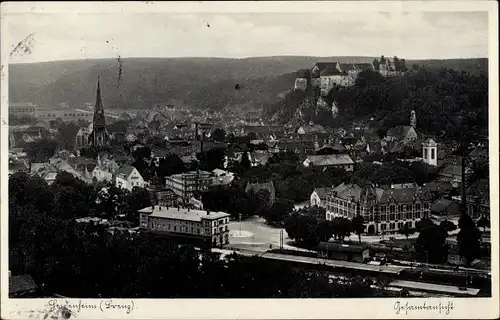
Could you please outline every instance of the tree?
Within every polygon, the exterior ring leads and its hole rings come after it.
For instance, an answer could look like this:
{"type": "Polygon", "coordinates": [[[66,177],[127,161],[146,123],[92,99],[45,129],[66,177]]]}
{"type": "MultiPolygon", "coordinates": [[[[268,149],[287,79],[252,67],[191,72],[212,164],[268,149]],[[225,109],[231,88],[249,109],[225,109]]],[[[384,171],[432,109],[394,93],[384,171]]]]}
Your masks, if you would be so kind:
{"type": "Polygon", "coordinates": [[[440,223],[439,227],[446,231],[448,233],[457,229],[456,225],[452,222],[448,220],[445,220],[440,223]]]}
{"type": "Polygon", "coordinates": [[[318,237],[320,241],[329,241],[329,240],[333,235],[334,231],[332,222],[328,220],[324,219],[319,219],[317,231],[318,233],[318,237]]]}
{"type": "Polygon", "coordinates": [[[351,222],[349,219],[341,217],[336,217],[332,220],[333,234],[336,239],[343,241],[345,238],[350,236],[352,228],[351,226],[351,222]]]}
{"type": "Polygon", "coordinates": [[[490,228],[490,221],[487,217],[483,216],[477,221],[477,227],[482,228],[483,228],[483,232],[484,232],[486,228],[490,228]]]}
{"type": "Polygon", "coordinates": [[[225,154],[225,150],[222,148],[215,148],[217,149],[212,149],[208,151],[200,153],[197,154],[197,158],[200,163],[201,166],[204,170],[211,171],[218,168],[223,168],[224,166],[225,154]]]}
{"type": "Polygon", "coordinates": [[[431,263],[444,263],[447,259],[447,247],[445,243],[447,235],[446,231],[434,224],[423,227],[421,230],[415,244],[415,249],[417,254],[418,260],[431,263]]]}
{"type": "Polygon", "coordinates": [[[415,229],[410,227],[407,221],[402,228],[398,230],[398,233],[405,236],[408,241],[409,236],[415,233],[415,229]]]}
{"type": "Polygon", "coordinates": [[[422,218],[421,220],[416,222],[416,228],[418,232],[420,232],[427,227],[433,226],[435,225],[433,221],[429,218],[422,218]]]}
{"type": "Polygon", "coordinates": [[[151,197],[148,191],[144,188],[134,187],[130,193],[126,194],[124,201],[126,208],[125,212],[127,220],[132,222],[138,224],[139,221],[138,216],[138,211],[152,205],[151,201],[151,197]]]}
{"type": "Polygon", "coordinates": [[[164,178],[164,177],[185,172],[186,170],[184,163],[178,155],[174,154],[168,154],[164,159],[160,159],[159,163],[156,169],[156,175],[159,177],[164,178]]]}
{"type": "Polygon", "coordinates": [[[244,152],[242,155],[240,164],[243,169],[243,171],[245,171],[251,168],[251,165],[248,152],[244,152]]]}
{"type": "Polygon", "coordinates": [[[293,210],[294,207],[292,202],[284,200],[278,199],[277,199],[273,205],[268,211],[264,213],[264,217],[268,223],[283,223],[284,221],[290,214],[293,210]]]}
{"type": "Polygon", "coordinates": [[[457,236],[457,240],[459,251],[460,256],[464,258],[467,265],[468,265],[475,259],[480,257],[480,247],[481,233],[480,233],[471,217],[467,214],[463,213],[459,219],[458,225],[460,230],[457,236]]]}
{"type": "Polygon", "coordinates": [[[42,139],[26,144],[25,151],[30,162],[33,163],[48,162],[49,159],[54,156],[55,152],[58,148],[58,144],[55,140],[42,139]]]}
{"type": "Polygon", "coordinates": [[[364,231],[365,227],[364,222],[364,220],[362,216],[359,214],[352,218],[351,225],[352,230],[357,234],[359,239],[359,243],[361,243],[361,235],[364,231]]]}
{"type": "Polygon", "coordinates": [[[212,135],[214,140],[224,142],[226,139],[226,134],[225,130],[220,128],[216,128],[213,133],[212,135]]]}

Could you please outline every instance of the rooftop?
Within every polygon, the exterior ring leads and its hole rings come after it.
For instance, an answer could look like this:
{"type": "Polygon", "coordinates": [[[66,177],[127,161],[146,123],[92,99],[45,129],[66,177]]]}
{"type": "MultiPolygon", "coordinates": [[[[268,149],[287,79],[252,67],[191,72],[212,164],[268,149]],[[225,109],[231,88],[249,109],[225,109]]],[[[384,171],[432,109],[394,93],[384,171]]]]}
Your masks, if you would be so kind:
{"type": "Polygon", "coordinates": [[[152,207],[148,207],[138,211],[141,213],[150,213],[150,217],[155,217],[172,219],[181,220],[196,221],[198,222],[206,219],[211,220],[222,218],[231,216],[229,214],[222,212],[214,212],[176,207],[154,206],[152,207]]]}

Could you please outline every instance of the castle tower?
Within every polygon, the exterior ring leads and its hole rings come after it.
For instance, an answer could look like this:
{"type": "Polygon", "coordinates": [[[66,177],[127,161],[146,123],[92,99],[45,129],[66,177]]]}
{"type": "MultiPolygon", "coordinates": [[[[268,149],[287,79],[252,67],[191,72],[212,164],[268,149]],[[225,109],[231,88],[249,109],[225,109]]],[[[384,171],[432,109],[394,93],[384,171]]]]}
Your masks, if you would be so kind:
{"type": "Polygon", "coordinates": [[[101,148],[107,146],[109,143],[109,135],[106,128],[104,111],[102,101],[100,87],[99,76],[98,78],[96,100],[94,111],[93,122],[92,127],[93,127],[92,131],[90,135],[90,144],[95,148],[101,148]]]}
{"type": "Polygon", "coordinates": [[[410,122],[410,126],[413,126],[411,127],[416,128],[417,123],[416,114],[414,110],[411,111],[410,122]]]}
{"type": "Polygon", "coordinates": [[[422,160],[426,163],[433,166],[437,166],[437,143],[432,139],[427,139],[426,141],[422,143],[423,151],[422,160]]]}

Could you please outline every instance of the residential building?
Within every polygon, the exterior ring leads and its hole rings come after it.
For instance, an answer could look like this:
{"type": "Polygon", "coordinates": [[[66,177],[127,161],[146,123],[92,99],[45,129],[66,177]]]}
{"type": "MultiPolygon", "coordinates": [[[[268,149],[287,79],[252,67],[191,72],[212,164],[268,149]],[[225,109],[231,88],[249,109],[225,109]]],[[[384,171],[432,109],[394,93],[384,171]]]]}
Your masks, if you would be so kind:
{"type": "Polygon", "coordinates": [[[195,192],[202,192],[207,190],[213,183],[213,173],[205,171],[192,171],[185,173],[172,175],[165,178],[165,187],[172,189],[175,194],[182,198],[186,201],[192,197],[195,192]]]}
{"type": "Polygon", "coordinates": [[[103,181],[112,182],[114,179],[120,168],[119,164],[115,161],[106,157],[101,158],[99,154],[98,156],[97,163],[92,173],[92,177],[99,181],[103,181]]]}
{"type": "Polygon", "coordinates": [[[139,172],[135,167],[128,165],[123,165],[118,171],[115,179],[115,183],[116,187],[126,189],[130,191],[135,187],[144,188],[148,185],[147,184],[139,172]]]}
{"type": "Polygon", "coordinates": [[[194,238],[198,238],[202,240],[209,241],[212,247],[225,245],[229,243],[229,214],[221,212],[214,212],[197,210],[193,210],[189,208],[171,207],[167,207],[159,205],[145,208],[139,211],[139,215],[140,227],[152,233],[179,237],[194,238]]]}
{"type": "Polygon", "coordinates": [[[490,214],[490,194],[489,179],[485,178],[478,181],[469,186],[466,191],[467,213],[474,219],[478,219],[484,217],[491,219],[490,214]]]}
{"type": "Polygon", "coordinates": [[[328,193],[329,189],[330,188],[315,188],[310,197],[310,204],[311,206],[326,207],[326,197],[328,193]]]}
{"type": "Polygon", "coordinates": [[[342,168],[348,171],[354,171],[354,163],[352,159],[349,155],[345,154],[330,154],[328,155],[311,155],[307,156],[303,163],[304,167],[325,167],[342,168]]]}
{"type": "Polygon", "coordinates": [[[359,214],[364,218],[365,224],[365,233],[371,234],[380,232],[391,233],[395,233],[408,222],[410,227],[415,227],[415,223],[422,218],[430,216],[430,199],[429,195],[419,188],[386,189],[377,187],[369,186],[362,187],[356,184],[347,184],[343,183],[331,189],[327,196],[326,205],[326,219],[331,220],[335,217],[342,217],[350,219],[359,214]]]}
{"type": "Polygon", "coordinates": [[[305,125],[300,127],[297,131],[297,134],[302,135],[321,134],[325,134],[326,132],[323,126],[319,125],[315,125],[314,123],[310,122],[309,125],[305,125]]]}

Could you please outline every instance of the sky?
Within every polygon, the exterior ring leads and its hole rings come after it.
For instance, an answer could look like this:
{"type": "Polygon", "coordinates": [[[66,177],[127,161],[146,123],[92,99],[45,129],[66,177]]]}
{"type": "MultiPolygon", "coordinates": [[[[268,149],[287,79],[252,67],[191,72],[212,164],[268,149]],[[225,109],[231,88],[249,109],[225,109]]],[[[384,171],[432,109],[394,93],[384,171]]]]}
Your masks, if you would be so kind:
{"type": "Polygon", "coordinates": [[[7,16],[8,38],[6,46],[11,49],[10,63],[34,62],[71,59],[131,57],[216,57],[239,58],[258,56],[296,55],[319,56],[396,56],[409,59],[488,57],[488,12],[363,12],[301,13],[133,13],[129,12],[85,13],[68,12],[50,13],[23,13],[7,16]],[[22,39],[32,50],[28,54],[13,49],[22,39]]]}

